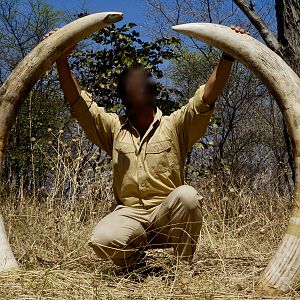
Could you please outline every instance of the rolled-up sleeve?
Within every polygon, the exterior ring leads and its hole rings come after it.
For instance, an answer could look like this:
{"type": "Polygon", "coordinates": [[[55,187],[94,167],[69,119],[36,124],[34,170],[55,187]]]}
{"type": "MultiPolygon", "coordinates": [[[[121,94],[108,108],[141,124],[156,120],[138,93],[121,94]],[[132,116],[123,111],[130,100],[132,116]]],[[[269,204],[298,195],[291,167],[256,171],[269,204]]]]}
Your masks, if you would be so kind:
{"type": "Polygon", "coordinates": [[[107,113],[103,107],[99,107],[93,99],[92,95],[88,92],[82,89],[80,95],[75,103],[70,106],[70,111],[72,116],[77,119],[78,122],[84,131],[89,140],[94,144],[98,146],[105,151],[110,155],[112,154],[112,150],[114,129],[114,125],[119,116],[113,113],[107,113]]]}
{"type": "Polygon", "coordinates": [[[207,128],[215,107],[215,105],[209,105],[203,102],[203,99],[205,84],[202,84],[197,90],[193,97],[189,99],[189,102],[178,110],[171,114],[171,118],[172,118],[175,124],[179,139],[183,148],[181,149],[186,152],[190,150],[194,143],[195,143],[204,135],[207,128]]]}

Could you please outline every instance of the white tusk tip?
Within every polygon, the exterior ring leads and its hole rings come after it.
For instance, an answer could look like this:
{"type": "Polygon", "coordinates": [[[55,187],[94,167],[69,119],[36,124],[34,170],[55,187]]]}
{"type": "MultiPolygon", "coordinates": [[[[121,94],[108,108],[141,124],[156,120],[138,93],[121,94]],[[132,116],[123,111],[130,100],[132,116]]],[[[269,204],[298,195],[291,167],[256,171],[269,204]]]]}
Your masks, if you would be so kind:
{"type": "Polygon", "coordinates": [[[105,19],[105,22],[110,23],[118,22],[119,21],[123,19],[124,15],[122,12],[110,12],[105,19]]]}

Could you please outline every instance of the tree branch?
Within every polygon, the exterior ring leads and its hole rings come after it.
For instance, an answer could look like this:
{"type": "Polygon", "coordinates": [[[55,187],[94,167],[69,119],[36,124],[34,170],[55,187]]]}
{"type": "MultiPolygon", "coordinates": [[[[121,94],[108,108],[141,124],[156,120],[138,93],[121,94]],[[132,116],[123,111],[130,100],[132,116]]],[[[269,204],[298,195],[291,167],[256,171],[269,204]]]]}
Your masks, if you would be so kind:
{"type": "Polygon", "coordinates": [[[267,46],[276,52],[280,49],[281,46],[274,34],[270,30],[267,25],[263,20],[254,10],[253,6],[246,1],[244,0],[233,0],[237,6],[241,9],[248,18],[250,21],[258,31],[261,36],[265,42],[267,46]]]}

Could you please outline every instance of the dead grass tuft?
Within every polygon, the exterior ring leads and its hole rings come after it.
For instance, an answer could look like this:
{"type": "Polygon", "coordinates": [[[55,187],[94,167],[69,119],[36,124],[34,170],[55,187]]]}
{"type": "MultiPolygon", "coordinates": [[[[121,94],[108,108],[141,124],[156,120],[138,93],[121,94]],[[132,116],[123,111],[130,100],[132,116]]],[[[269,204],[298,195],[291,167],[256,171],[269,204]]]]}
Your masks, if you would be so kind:
{"type": "MultiPolygon", "coordinates": [[[[21,266],[19,270],[0,274],[0,299],[261,299],[254,291],[255,281],[272,256],[280,240],[288,214],[289,200],[273,195],[263,195],[261,200],[250,194],[245,193],[241,195],[236,194],[225,200],[220,195],[214,194],[204,202],[204,222],[195,259],[192,265],[176,261],[169,250],[148,250],[148,268],[160,267],[163,271],[158,274],[151,274],[142,280],[139,273],[123,274],[112,263],[99,260],[87,245],[88,238],[93,227],[108,211],[109,201],[96,201],[88,198],[80,198],[69,205],[65,205],[61,198],[47,201],[22,195],[18,203],[9,199],[4,204],[4,217],[12,246],[21,266]],[[230,201],[231,207],[235,207],[236,212],[226,216],[222,213],[223,201],[230,201]]],[[[293,291],[286,297],[280,299],[295,299],[300,297],[298,291],[293,291]]]]}

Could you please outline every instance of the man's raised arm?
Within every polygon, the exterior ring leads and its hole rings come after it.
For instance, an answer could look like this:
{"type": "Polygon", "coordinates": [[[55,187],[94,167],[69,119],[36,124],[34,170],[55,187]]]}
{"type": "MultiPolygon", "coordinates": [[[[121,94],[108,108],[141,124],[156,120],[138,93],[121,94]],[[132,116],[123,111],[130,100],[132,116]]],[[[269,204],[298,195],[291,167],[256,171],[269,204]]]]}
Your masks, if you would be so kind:
{"type": "MultiPolygon", "coordinates": [[[[193,144],[197,142],[204,134],[206,130],[215,107],[215,103],[218,97],[221,93],[228,80],[234,59],[226,53],[223,53],[222,58],[219,63],[210,76],[206,84],[202,84],[196,91],[193,97],[189,99],[188,104],[171,114],[171,118],[175,121],[178,136],[181,143],[181,149],[184,154],[190,150],[193,144]]],[[[230,27],[238,33],[245,33],[245,30],[235,26],[230,27]]]]}
{"type": "MultiPolygon", "coordinates": [[[[221,93],[225,86],[227,82],[230,75],[232,64],[234,60],[231,56],[226,53],[223,53],[222,58],[219,63],[217,67],[214,70],[208,80],[205,86],[203,98],[203,102],[208,105],[212,106],[216,101],[216,100],[221,93]]],[[[238,26],[231,26],[231,29],[237,31],[235,32],[243,34],[247,32],[243,29],[238,26]]]]}
{"type": "MultiPolygon", "coordinates": [[[[112,150],[114,129],[114,125],[118,118],[116,114],[107,113],[104,108],[97,105],[90,93],[81,88],[71,71],[68,60],[68,55],[75,49],[72,48],[58,58],[56,62],[59,76],[60,84],[66,99],[70,106],[72,116],[76,118],[88,138],[91,142],[107,152],[110,155],[112,155],[112,150]]],[[[59,29],[54,29],[44,36],[45,39],[59,29]]]]}
{"type": "Polygon", "coordinates": [[[59,76],[60,84],[66,98],[66,99],[70,105],[73,105],[76,101],[80,95],[81,91],[81,88],[77,81],[72,74],[70,68],[67,57],[60,57],[56,62],[59,76]]]}
{"type": "MultiPolygon", "coordinates": [[[[70,105],[74,104],[80,95],[81,91],[81,90],[80,86],[77,81],[72,74],[71,71],[68,61],[68,57],[70,53],[75,49],[73,48],[68,51],[59,57],[56,62],[59,76],[60,84],[66,98],[66,99],[70,105]]],[[[46,34],[43,38],[44,39],[48,37],[57,31],[60,28],[55,28],[55,29],[46,34]]]]}
{"type": "Polygon", "coordinates": [[[208,80],[205,85],[203,99],[203,103],[207,104],[208,105],[213,105],[216,101],[219,95],[220,95],[226,84],[230,75],[231,68],[232,66],[233,60],[226,59],[225,53],[225,55],[223,54],[222,58],[219,63],[210,76],[208,80]]]}

